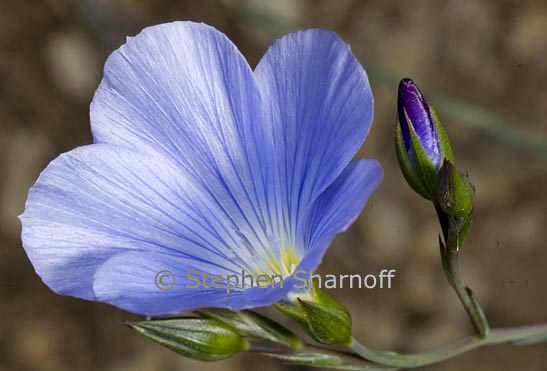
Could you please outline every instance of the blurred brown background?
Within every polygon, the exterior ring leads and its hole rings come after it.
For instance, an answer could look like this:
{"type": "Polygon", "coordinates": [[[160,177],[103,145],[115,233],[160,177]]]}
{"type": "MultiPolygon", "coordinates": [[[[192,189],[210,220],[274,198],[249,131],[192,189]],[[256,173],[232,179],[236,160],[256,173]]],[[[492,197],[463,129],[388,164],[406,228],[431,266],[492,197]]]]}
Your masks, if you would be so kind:
{"type": "MultiPolygon", "coordinates": [[[[323,27],[340,33],[368,69],[376,98],[375,123],[362,154],[381,159],[386,177],[356,224],[336,241],[320,270],[324,273],[376,273],[385,268],[398,269],[394,289],[330,291],[353,312],[356,337],[377,348],[415,351],[450,342],[471,332],[466,316],[442,275],[436,241],[438,229],[432,208],[408,189],[397,168],[392,139],[396,93],[394,82],[403,77],[413,77],[435,101],[455,147],[460,169],[468,170],[477,188],[475,223],[463,257],[464,278],[477,293],[494,327],[547,321],[547,247],[545,236],[547,224],[547,151],[547,1],[310,1],[282,1],[250,0],[240,2],[123,0],[0,0],[0,270],[0,370],[119,370],[144,371],[197,370],[254,370],[259,363],[261,370],[307,370],[251,355],[240,355],[220,363],[204,364],[184,359],[124,328],[119,322],[135,317],[108,306],[55,295],[42,284],[26,257],[20,243],[20,225],[16,216],[22,212],[27,190],[47,163],[62,152],[91,141],[88,107],[107,55],[144,26],[172,20],[204,21],[228,34],[253,66],[282,28],[277,22],[293,28],[323,27]],[[517,131],[497,126],[498,120],[490,114],[511,118],[517,131]],[[463,107],[457,99],[474,103],[463,107]]],[[[547,370],[547,344],[524,347],[499,346],[475,351],[426,370],[547,370]]]]}

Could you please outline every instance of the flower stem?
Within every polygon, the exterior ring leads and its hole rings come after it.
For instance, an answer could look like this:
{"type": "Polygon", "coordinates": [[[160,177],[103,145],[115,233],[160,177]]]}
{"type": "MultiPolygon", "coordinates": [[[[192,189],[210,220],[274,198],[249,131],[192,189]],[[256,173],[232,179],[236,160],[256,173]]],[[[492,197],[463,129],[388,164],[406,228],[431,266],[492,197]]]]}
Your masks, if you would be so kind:
{"type": "MultiPolygon", "coordinates": [[[[461,276],[459,264],[459,255],[469,227],[470,219],[464,222],[463,218],[458,218],[447,214],[436,204],[436,210],[443,234],[443,239],[439,239],[440,249],[443,269],[449,283],[454,290],[465,309],[479,337],[483,338],[488,334],[489,328],[488,322],[481,306],[470,288],[465,285],[461,276]]],[[[471,218],[472,214],[467,217],[471,218]]]]}
{"type": "Polygon", "coordinates": [[[354,353],[367,360],[382,365],[401,368],[409,368],[425,366],[440,362],[457,356],[474,349],[484,346],[504,343],[525,344],[529,344],[544,340],[547,340],[547,324],[526,326],[502,329],[493,329],[483,338],[475,336],[466,338],[447,346],[426,352],[410,354],[403,354],[394,352],[374,350],[360,343],[353,337],[349,346],[354,353]]]}
{"type": "Polygon", "coordinates": [[[469,287],[465,286],[461,277],[459,263],[459,253],[449,248],[443,247],[442,242],[441,243],[441,256],[443,261],[443,265],[449,283],[454,290],[464,307],[479,337],[485,337],[489,331],[489,326],[485,315],[478,301],[469,287]]]}

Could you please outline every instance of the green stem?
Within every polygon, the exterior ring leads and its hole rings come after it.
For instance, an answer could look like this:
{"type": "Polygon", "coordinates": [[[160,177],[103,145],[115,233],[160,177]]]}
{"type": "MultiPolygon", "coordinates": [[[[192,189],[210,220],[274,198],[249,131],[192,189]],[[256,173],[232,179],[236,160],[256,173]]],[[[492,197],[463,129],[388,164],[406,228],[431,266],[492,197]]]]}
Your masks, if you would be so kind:
{"type": "Polygon", "coordinates": [[[547,323],[542,325],[515,327],[516,328],[496,329],[491,330],[487,336],[483,338],[475,337],[469,337],[461,340],[450,345],[427,352],[408,354],[375,350],[367,347],[353,338],[349,346],[356,354],[369,361],[382,365],[401,368],[409,368],[425,366],[440,362],[457,356],[474,349],[484,346],[505,343],[530,343],[547,338],[547,323]]]}
{"type": "Polygon", "coordinates": [[[485,337],[490,329],[485,315],[480,305],[470,289],[464,285],[460,272],[458,253],[449,248],[446,249],[444,258],[449,272],[447,276],[448,280],[464,307],[479,337],[485,337]]]}
{"type": "MultiPolygon", "coordinates": [[[[444,240],[439,240],[443,269],[449,283],[454,290],[465,309],[479,337],[485,337],[489,330],[489,325],[483,310],[470,288],[465,285],[461,276],[459,262],[459,255],[469,227],[470,219],[465,222],[463,218],[459,218],[446,214],[436,203],[435,207],[442,230],[444,240]]],[[[468,218],[473,217],[470,214],[468,218]]]]}

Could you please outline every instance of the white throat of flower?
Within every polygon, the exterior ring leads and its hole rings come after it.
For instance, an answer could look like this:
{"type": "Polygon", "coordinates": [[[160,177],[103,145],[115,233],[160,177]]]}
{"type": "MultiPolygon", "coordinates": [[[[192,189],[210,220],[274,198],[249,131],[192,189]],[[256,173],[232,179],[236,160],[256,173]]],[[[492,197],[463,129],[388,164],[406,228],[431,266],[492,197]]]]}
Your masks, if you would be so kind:
{"type": "Polygon", "coordinates": [[[231,254],[229,258],[237,262],[240,267],[250,273],[257,275],[278,276],[284,279],[293,274],[301,260],[301,257],[293,245],[286,242],[282,242],[277,238],[273,238],[267,235],[265,237],[266,243],[256,238],[248,238],[247,234],[237,230],[240,241],[240,245],[235,249],[231,249],[231,254]]]}

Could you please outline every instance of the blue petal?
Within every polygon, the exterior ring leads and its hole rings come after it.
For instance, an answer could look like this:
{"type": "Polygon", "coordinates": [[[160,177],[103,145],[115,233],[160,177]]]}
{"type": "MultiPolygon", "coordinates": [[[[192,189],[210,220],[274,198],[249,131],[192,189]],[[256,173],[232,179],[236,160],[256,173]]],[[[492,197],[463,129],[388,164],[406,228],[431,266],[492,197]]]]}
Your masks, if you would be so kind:
{"type": "Polygon", "coordinates": [[[49,164],[30,191],[24,213],[21,217],[23,226],[22,238],[24,247],[36,270],[46,284],[56,292],[93,300],[96,296],[92,288],[93,275],[99,266],[116,254],[128,251],[165,254],[208,262],[229,271],[240,272],[242,260],[239,256],[246,257],[240,250],[241,241],[232,221],[225,218],[222,208],[207,192],[185,175],[175,163],[162,155],[138,152],[103,144],[95,144],[76,149],[61,156],[49,164]]]}
{"type": "MultiPolygon", "coordinates": [[[[301,224],[305,223],[304,213],[321,193],[340,175],[362,144],[369,130],[373,115],[373,98],[366,73],[351,52],[349,47],[335,33],[319,30],[308,30],[287,35],[274,43],[269,49],[256,68],[255,73],[262,95],[266,122],[272,127],[278,164],[283,211],[278,222],[290,229],[289,234],[293,239],[293,244],[301,224]]],[[[301,254],[305,253],[302,246],[298,246],[301,254]]]]}
{"type": "Polygon", "coordinates": [[[300,268],[309,272],[314,272],[335,235],[344,231],[355,221],[372,193],[381,181],[383,174],[382,168],[376,160],[356,160],[351,162],[337,179],[323,192],[309,212],[308,227],[302,243],[312,247],[302,262],[300,268]]]}
{"type": "Polygon", "coordinates": [[[95,141],[160,153],[178,163],[182,171],[209,194],[222,208],[221,215],[234,224],[243,239],[263,253],[269,243],[269,235],[277,234],[270,222],[269,206],[274,204],[277,180],[275,161],[271,131],[266,125],[262,125],[260,97],[251,69],[236,47],[222,33],[207,25],[188,22],[175,22],[147,28],[113,53],[106,62],[104,76],[91,105],[91,123],[95,141]]]}
{"type": "MultiPolygon", "coordinates": [[[[127,252],[115,256],[99,267],[94,277],[94,291],[99,301],[111,304],[131,312],[152,316],[177,314],[198,308],[209,307],[221,307],[234,308],[245,303],[241,298],[242,291],[232,291],[227,295],[225,288],[213,288],[212,283],[212,275],[220,275],[225,278],[234,273],[209,263],[160,253],[134,252],[127,252]],[[205,281],[202,276],[203,271],[209,275],[205,281]]],[[[220,287],[219,283],[215,281],[215,286],[220,287]]]]}
{"type": "Polygon", "coordinates": [[[272,304],[282,299],[292,287],[288,284],[274,289],[267,287],[250,287],[250,280],[246,283],[246,289],[232,289],[228,292],[225,285],[219,279],[213,283],[213,275],[219,275],[225,280],[229,278],[234,285],[242,283],[241,272],[232,272],[209,263],[170,255],[161,254],[127,252],[115,256],[99,267],[94,278],[94,290],[99,301],[111,304],[131,312],[152,316],[173,315],[205,307],[219,307],[237,310],[272,304]],[[205,271],[206,277],[201,276],[205,271]]]}

